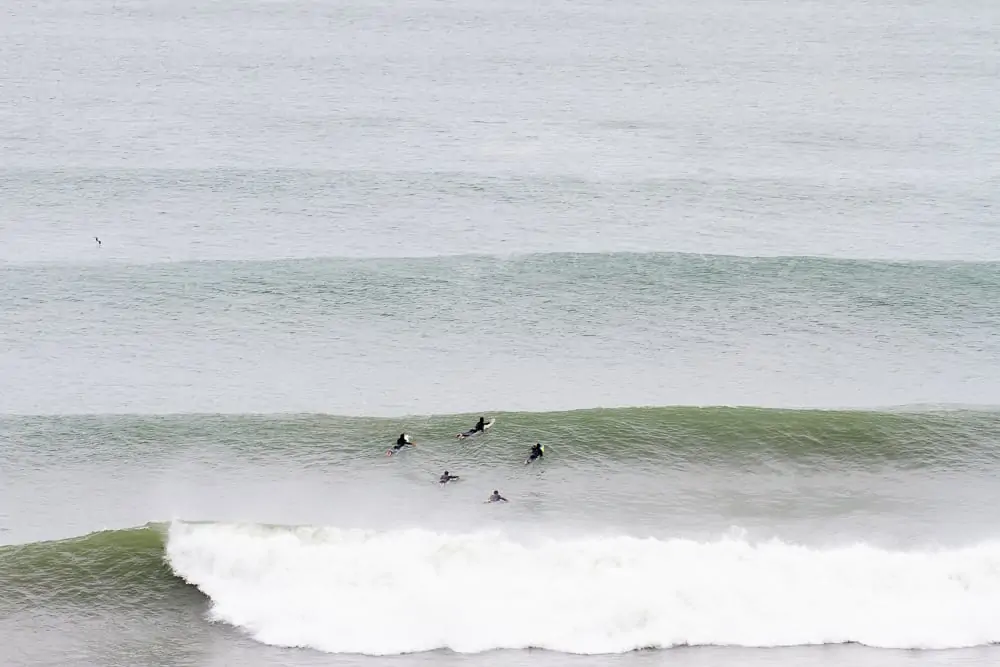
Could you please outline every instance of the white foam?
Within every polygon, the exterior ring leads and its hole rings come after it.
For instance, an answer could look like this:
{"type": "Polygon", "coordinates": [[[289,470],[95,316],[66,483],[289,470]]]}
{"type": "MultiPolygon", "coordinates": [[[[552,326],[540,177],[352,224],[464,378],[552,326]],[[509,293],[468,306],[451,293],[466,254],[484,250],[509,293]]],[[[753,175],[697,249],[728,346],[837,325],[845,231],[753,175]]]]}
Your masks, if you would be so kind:
{"type": "Polygon", "coordinates": [[[166,557],[176,573],[211,597],[213,617],[246,630],[257,640],[271,645],[307,647],[327,652],[384,655],[447,648],[458,652],[533,647],[580,654],[617,653],[641,648],[712,644],[756,647],[856,642],[875,647],[927,649],[974,646],[1000,641],[1000,543],[939,552],[890,552],[860,545],[823,551],[779,542],[752,544],[737,538],[708,543],[622,537],[524,542],[497,533],[443,534],[426,531],[361,532],[328,528],[300,528],[174,523],[170,530],[166,557]]]}

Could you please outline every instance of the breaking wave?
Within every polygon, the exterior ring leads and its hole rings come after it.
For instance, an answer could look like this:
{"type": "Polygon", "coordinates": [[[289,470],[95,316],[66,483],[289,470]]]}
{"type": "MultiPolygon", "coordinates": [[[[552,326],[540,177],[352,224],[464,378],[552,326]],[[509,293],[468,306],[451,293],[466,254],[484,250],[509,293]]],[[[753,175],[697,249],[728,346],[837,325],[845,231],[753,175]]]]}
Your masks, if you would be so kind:
{"type": "Polygon", "coordinates": [[[144,614],[164,609],[190,610],[236,627],[264,644],[334,653],[389,655],[446,649],[464,653],[533,648],[576,654],[606,654],[694,645],[762,647],[854,643],[883,648],[936,650],[1000,643],[1000,541],[939,550],[889,551],[859,543],[823,548],[729,536],[712,541],[640,538],[600,534],[570,538],[497,532],[443,533],[420,529],[373,531],[320,527],[178,522],[103,532],[78,538],[0,548],[0,608],[13,613],[19,608],[66,604],[144,614]]]}
{"type": "Polygon", "coordinates": [[[262,643],[337,653],[385,655],[445,649],[464,653],[531,647],[576,654],[598,654],[687,645],[732,645],[759,647],[856,642],[873,647],[931,649],[975,646],[1000,641],[1000,542],[942,551],[891,552],[860,544],[822,550],[775,541],[756,544],[734,537],[711,542],[594,536],[573,539],[517,538],[494,532],[445,534],[421,530],[370,532],[331,528],[175,523],[170,528],[166,554],[173,571],[211,598],[211,617],[241,628],[262,643]]]}

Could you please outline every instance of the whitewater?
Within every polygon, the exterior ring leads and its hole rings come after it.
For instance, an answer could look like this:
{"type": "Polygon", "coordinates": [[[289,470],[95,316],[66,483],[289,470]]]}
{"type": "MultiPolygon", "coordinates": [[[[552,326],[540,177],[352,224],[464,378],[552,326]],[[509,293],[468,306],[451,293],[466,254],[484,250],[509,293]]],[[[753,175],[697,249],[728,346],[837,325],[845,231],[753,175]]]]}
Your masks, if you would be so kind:
{"type": "Polygon", "coordinates": [[[710,542],[596,535],[577,539],[525,539],[496,532],[446,534],[417,529],[383,532],[306,527],[171,524],[166,552],[172,571],[210,596],[212,617],[239,627],[263,643],[341,653],[388,655],[445,649],[461,653],[533,648],[580,654],[622,653],[635,650],[705,645],[764,647],[855,642],[879,648],[938,649],[978,646],[1000,641],[1000,542],[932,551],[890,552],[859,544],[821,550],[775,540],[756,544],[735,536],[710,542]]]}

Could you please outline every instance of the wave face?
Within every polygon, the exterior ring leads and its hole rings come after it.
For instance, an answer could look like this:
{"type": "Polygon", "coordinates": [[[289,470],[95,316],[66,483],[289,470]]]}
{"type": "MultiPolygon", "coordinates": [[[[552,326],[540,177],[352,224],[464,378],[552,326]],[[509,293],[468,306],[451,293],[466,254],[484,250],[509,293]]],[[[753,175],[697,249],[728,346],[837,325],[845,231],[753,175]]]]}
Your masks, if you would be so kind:
{"type": "Polygon", "coordinates": [[[707,542],[605,536],[582,539],[514,539],[499,533],[445,534],[416,529],[385,532],[308,528],[176,523],[170,527],[167,557],[175,573],[211,597],[213,617],[244,629],[260,642],[281,646],[308,647],[331,653],[396,654],[445,648],[460,652],[533,647],[569,653],[595,654],[689,645],[731,645],[758,647],[855,642],[874,647],[925,649],[975,646],[1000,641],[1000,542],[941,552],[891,552],[860,545],[821,551],[776,541],[756,545],[738,538],[707,542]]]}
{"type": "Polygon", "coordinates": [[[170,570],[163,558],[166,527],[151,525],[143,528],[103,531],[76,538],[0,547],[0,588],[4,593],[0,598],[0,609],[15,610],[32,607],[87,606],[133,611],[159,606],[166,597],[184,592],[172,579],[170,570]]]}
{"type": "Polygon", "coordinates": [[[485,412],[499,420],[487,436],[456,443],[455,435],[473,425],[479,413],[449,414],[387,418],[320,415],[87,415],[0,417],[0,432],[27,450],[47,451],[46,463],[78,461],[82,453],[77,444],[87,444],[86,456],[121,464],[137,458],[210,453],[220,456],[258,459],[270,456],[311,465],[322,460],[366,465],[405,429],[420,444],[419,452],[485,465],[503,464],[520,459],[515,454],[534,441],[546,442],[552,465],[585,467],[597,461],[643,461],[662,464],[687,462],[708,466],[758,460],[799,460],[821,465],[897,463],[904,466],[979,467],[1000,462],[1000,410],[992,408],[969,409],[915,408],[890,411],[769,409],[746,407],[670,407],[604,408],[558,412],[485,412]]]}
{"type": "MultiPolygon", "coordinates": [[[[471,448],[470,455],[486,463],[501,463],[510,458],[511,446],[534,440],[547,441],[551,450],[566,456],[565,466],[602,460],[696,463],[703,465],[730,464],[751,460],[821,460],[860,465],[891,461],[910,466],[938,465],[960,467],[1000,462],[1000,411],[988,409],[897,411],[764,409],[748,407],[669,407],[596,409],[545,413],[495,413],[502,426],[471,448]]],[[[450,437],[452,425],[475,421],[475,414],[437,416],[417,421],[423,435],[433,441],[450,437]]],[[[355,427],[382,430],[400,420],[354,420],[355,427]]]]}

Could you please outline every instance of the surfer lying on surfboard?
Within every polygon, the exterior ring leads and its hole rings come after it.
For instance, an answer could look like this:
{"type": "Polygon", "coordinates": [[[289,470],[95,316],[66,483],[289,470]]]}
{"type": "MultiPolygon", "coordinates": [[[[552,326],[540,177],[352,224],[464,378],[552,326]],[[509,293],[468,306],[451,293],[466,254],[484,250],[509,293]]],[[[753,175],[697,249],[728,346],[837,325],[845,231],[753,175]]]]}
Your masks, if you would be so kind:
{"type": "Polygon", "coordinates": [[[542,458],[544,454],[544,447],[540,443],[536,443],[531,449],[529,455],[525,460],[525,464],[529,464],[537,459],[542,458]]]}
{"type": "Polygon", "coordinates": [[[407,434],[402,433],[397,440],[393,448],[387,452],[387,455],[391,455],[396,452],[407,446],[415,446],[412,442],[407,434]]]}
{"type": "Polygon", "coordinates": [[[492,495],[489,498],[487,502],[489,503],[500,502],[500,501],[504,502],[508,502],[508,500],[499,494],[499,490],[494,490],[492,495]]]}
{"type": "Polygon", "coordinates": [[[476,434],[484,432],[491,427],[495,420],[491,418],[488,422],[486,418],[481,416],[475,426],[471,429],[457,435],[458,438],[466,438],[476,434]]]}
{"type": "Polygon", "coordinates": [[[459,476],[451,475],[450,476],[449,471],[446,470],[441,476],[439,480],[440,484],[445,484],[450,481],[459,479],[459,476]]]}

